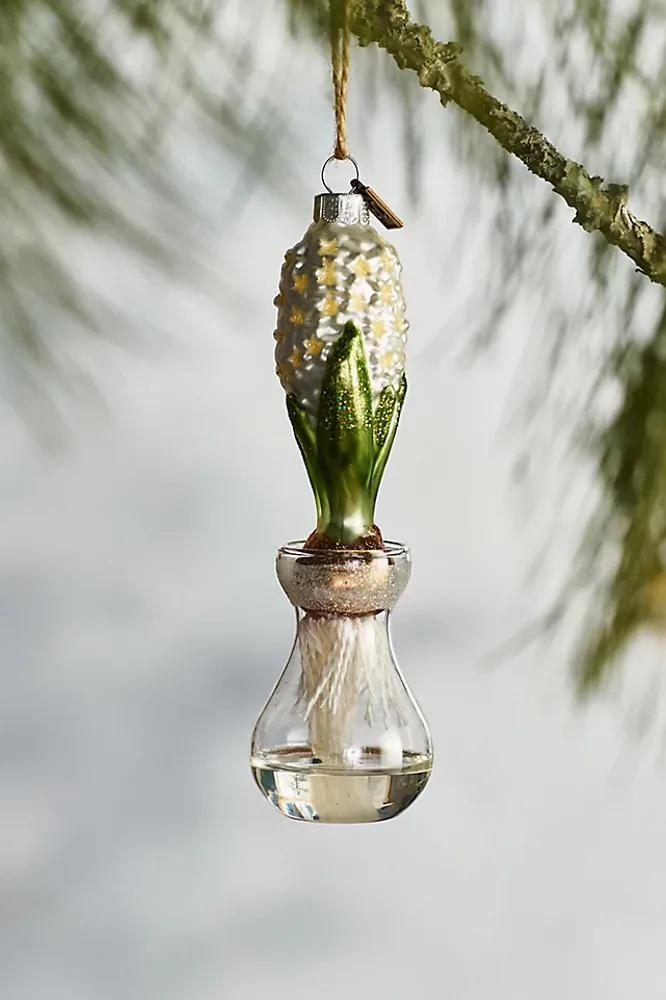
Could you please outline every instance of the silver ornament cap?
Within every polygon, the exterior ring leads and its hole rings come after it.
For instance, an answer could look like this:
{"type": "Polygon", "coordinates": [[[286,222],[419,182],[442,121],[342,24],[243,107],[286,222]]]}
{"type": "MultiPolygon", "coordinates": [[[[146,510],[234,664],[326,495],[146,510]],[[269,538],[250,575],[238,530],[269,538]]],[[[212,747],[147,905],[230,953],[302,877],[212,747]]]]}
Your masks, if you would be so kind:
{"type": "Polygon", "coordinates": [[[349,193],[323,193],[315,196],[313,217],[315,223],[322,222],[339,222],[345,224],[360,224],[366,226],[370,225],[370,215],[366,200],[361,194],[349,193]]]}

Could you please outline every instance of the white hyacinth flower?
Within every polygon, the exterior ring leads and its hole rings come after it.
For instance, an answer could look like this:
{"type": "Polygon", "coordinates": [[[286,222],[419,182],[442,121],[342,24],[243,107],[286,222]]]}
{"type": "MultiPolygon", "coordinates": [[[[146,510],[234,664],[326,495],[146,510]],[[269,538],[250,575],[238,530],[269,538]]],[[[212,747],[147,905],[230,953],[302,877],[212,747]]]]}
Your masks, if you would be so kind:
{"type": "Polygon", "coordinates": [[[404,371],[408,324],[405,317],[405,307],[400,278],[401,266],[395,249],[370,226],[368,210],[362,194],[319,195],[315,202],[315,218],[302,239],[286,254],[277,298],[278,316],[275,334],[277,373],[286,392],[293,394],[312,422],[316,423],[319,398],[327,360],[346,323],[351,320],[361,333],[375,406],[383,389],[390,384],[397,392],[404,371]]]}

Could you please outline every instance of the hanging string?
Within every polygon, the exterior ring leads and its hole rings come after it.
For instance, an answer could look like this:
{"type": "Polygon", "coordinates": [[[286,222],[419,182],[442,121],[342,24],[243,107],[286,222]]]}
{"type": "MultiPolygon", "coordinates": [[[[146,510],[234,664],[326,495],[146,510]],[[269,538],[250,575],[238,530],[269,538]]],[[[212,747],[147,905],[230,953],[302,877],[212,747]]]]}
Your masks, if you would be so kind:
{"type": "Polygon", "coordinates": [[[349,76],[350,52],[350,42],[348,21],[347,0],[330,0],[330,28],[332,73],[335,99],[335,121],[336,131],[334,157],[338,160],[348,159],[346,112],[347,92],[349,76]]]}

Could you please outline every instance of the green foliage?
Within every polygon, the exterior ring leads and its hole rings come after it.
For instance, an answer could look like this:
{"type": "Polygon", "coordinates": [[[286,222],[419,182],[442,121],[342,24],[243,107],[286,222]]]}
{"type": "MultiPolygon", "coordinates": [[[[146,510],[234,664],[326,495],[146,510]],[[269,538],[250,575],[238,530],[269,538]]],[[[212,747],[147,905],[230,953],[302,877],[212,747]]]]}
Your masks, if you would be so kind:
{"type": "MultiPolygon", "coordinates": [[[[90,239],[106,245],[110,254],[121,245],[152,265],[175,273],[185,259],[196,267],[196,248],[186,225],[196,217],[195,205],[184,202],[172,178],[164,149],[166,138],[179,117],[237,157],[244,166],[248,189],[260,177],[270,182],[286,174],[280,155],[268,159],[258,150],[256,130],[264,127],[249,109],[244,95],[258,67],[258,53],[231,51],[214,27],[227,4],[213,5],[204,0],[118,0],[83,6],[75,0],[4,0],[0,5],[0,303],[0,359],[21,403],[30,383],[46,401],[51,385],[64,375],[73,333],[89,334],[129,325],[129,316],[119,317],[90,292],[87,279],[71,270],[68,248],[90,239]]],[[[268,95],[261,109],[275,128],[286,128],[268,95]]]]}
{"type": "MultiPolygon", "coordinates": [[[[0,201],[3,211],[0,248],[0,356],[7,385],[18,374],[40,399],[67,366],[67,331],[92,332],[110,326],[82,276],[71,273],[67,249],[72,241],[93,237],[113,247],[121,244],[162,267],[175,269],[183,257],[183,219],[194,210],[179,201],[162,146],[175,120],[184,119],[242,163],[244,192],[255,183],[287,184],[291,173],[275,148],[274,135],[290,131],[272,99],[275,75],[265,83],[261,101],[248,101],[255,75],[263,72],[256,18],[248,16],[246,40],[240,47],[226,43],[224,21],[228,0],[113,0],[83,6],[75,0],[2,0],[0,7],[0,201]],[[135,211],[149,191],[160,213],[135,211]],[[169,221],[158,231],[151,220],[156,214],[169,221]]],[[[439,135],[419,127],[423,98],[413,75],[399,72],[383,54],[365,48],[356,65],[370,118],[379,95],[390,95],[400,119],[407,188],[416,201],[423,163],[453,151],[469,169],[477,204],[492,215],[493,269],[484,278],[484,308],[475,315],[470,340],[473,350],[491,345],[518,295],[527,288],[540,305],[544,378],[535,370],[533,413],[544,411],[545,387],[557,386],[558,369],[586,342],[600,372],[594,389],[613,383],[621,401],[617,413],[592,429],[590,452],[602,491],[602,503],[581,552],[582,572],[597,594],[598,616],[582,640],[578,671],[581,688],[590,689],[608,673],[630,638],[656,611],[645,595],[662,571],[664,551],[662,500],[666,486],[666,427],[662,409],[666,387],[662,298],[602,238],[588,238],[586,289],[578,298],[553,279],[562,253],[554,194],[534,182],[471,118],[449,108],[439,135]],[[595,341],[591,331],[603,328],[603,342],[595,341]]],[[[616,182],[618,211],[622,211],[627,185],[640,198],[641,212],[658,229],[666,223],[666,8],[647,0],[610,5],[609,0],[573,0],[515,5],[486,0],[413,0],[412,13],[443,40],[461,43],[465,61],[495,94],[558,144],[566,139],[567,155],[616,182]]],[[[347,442],[339,426],[339,454],[355,452],[361,481],[373,504],[403,404],[404,385],[399,393],[384,392],[370,428],[363,417],[347,442]]],[[[326,443],[326,469],[321,464],[318,439],[292,399],[288,408],[315,493],[319,521],[327,519],[334,454],[326,443]]],[[[328,46],[327,0],[282,0],[295,46],[328,46]]],[[[594,411],[593,391],[579,402],[579,419],[594,411]]]]}
{"type": "Polygon", "coordinates": [[[623,398],[616,414],[596,440],[599,476],[603,489],[602,505],[589,532],[583,551],[583,565],[589,569],[610,554],[614,567],[600,588],[597,597],[597,616],[584,634],[577,666],[577,677],[580,690],[587,692],[597,686],[625,650],[629,641],[642,628],[666,617],[662,582],[666,561],[666,315],[666,309],[660,318],[655,337],[643,346],[633,345],[615,360],[617,374],[623,384],[623,398]]]}

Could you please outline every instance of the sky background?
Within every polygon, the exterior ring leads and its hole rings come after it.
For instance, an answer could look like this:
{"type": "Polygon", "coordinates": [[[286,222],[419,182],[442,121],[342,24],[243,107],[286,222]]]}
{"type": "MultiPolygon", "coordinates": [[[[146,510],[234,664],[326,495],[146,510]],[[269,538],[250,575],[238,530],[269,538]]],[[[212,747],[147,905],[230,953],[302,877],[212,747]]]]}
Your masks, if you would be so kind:
{"type": "MultiPolygon", "coordinates": [[[[629,682],[583,710],[574,704],[563,643],[539,644],[490,667],[483,658],[542,608],[571,560],[591,479],[583,463],[546,461],[565,450],[556,413],[542,416],[548,455],[536,451],[530,483],[514,486],[510,470],[521,445],[520,405],[539,328],[539,304],[525,295],[508,317],[499,347],[463,363],[467,316],[484,305],[484,276],[492,272],[494,247],[483,222],[484,197],[442,138],[424,168],[422,205],[410,209],[391,100],[381,98],[372,123],[365,125],[352,77],[350,143],[364,177],[408,222],[392,240],[402,258],[410,328],[407,407],[380,495],[377,518],[385,534],[412,547],[414,575],[393,619],[397,658],[431,726],[437,762],[425,794],[400,818],[385,824],[340,828],[290,823],[264,801],[249,777],[250,729],[290,653],[294,616],[273,575],[275,548],[313,528],[313,503],[273,370],[274,297],[283,255],[308,226],[332,132],[326,61],[306,48],[289,60],[274,99],[294,119],[293,180],[288,192],[245,176],[243,165],[216,152],[181,120],[174,125],[173,168],[181,187],[207,215],[200,251],[208,270],[186,281],[161,278],[129,254],[72,246],[81,271],[126,312],[129,350],[101,344],[75,356],[96,387],[96,399],[70,399],[68,436],[45,447],[8,407],[2,414],[0,505],[0,611],[3,645],[0,715],[0,996],[12,1000],[281,1000],[310,992],[320,1000],[418,997],[457,1000],[663,1000],[666,976],[665,770],[658,722],[639,740],[630,708],[659,707],[660,644],[645,639],[629,682]]],[[[560,205],[562,241],[574,265],[587,236],[570,225],[568,209],[560,205]]],[[[437,130],[444,114],[433,95],[424,95],[423,129],[437,130]]],[[[276,28],[268,49],[277,58],[282,38],[276,28]]]]}

